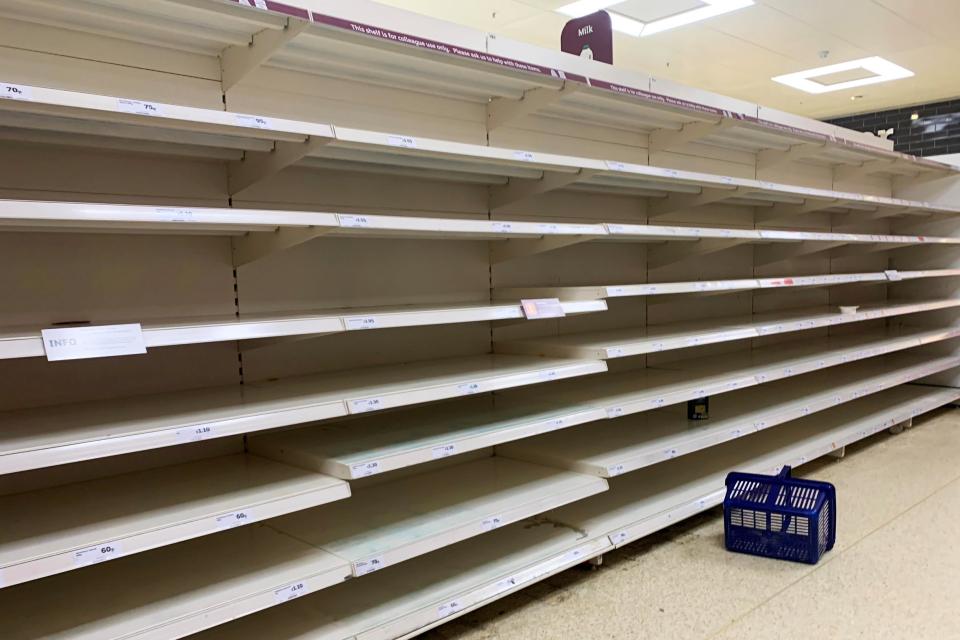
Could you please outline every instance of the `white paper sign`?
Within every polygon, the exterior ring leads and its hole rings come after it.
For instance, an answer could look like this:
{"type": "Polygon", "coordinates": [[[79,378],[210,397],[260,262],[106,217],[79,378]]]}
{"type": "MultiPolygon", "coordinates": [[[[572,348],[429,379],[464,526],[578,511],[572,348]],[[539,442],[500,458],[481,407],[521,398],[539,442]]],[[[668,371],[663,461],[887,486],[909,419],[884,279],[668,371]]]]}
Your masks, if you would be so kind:
{"type": "Polygon", "coordinates": [[[216,518],[216,523],[218,530],[227,530],[248,524],[254,521],[252,510],[245,510],[221,515],[216,518]]]}
{"type": "Polygon", "coordinates": [[[297,598],[308,593],[308,590],[305,583],[299,582],[277,590],[274,592],[276,601],[278,603],[283,603],[297,598]]]}
{"type": "Polygon", "coordinates": [[[542,299],[527,299],[521,300],[521,304],[524,314],[527,319],[539,319],[565,317],[565,312],[559,298],[546,298],[542,299]]]}
{"type": "Polygon", "coordinates": [[[109,325],[43,329],[41,332],[45,351],[48,361],[58,361],[140,354],[147,353],[140,324],[125,324],[123,325],[109,325]]]}
{"type": "Polygon", "coordinates": [[[119,110],[128,113],[140,115],[158,116],[162,115],[162,108],[160,104],[156,103],[122,98],[118,98],[117,105],[119,110]]]}
{"type": "Polygon", "coordinates": [[[512,224],[505,222],[493,222],[492,225],[493,231],[499,233],[508,233],[512,231],[512,224]]]}
{"type": "Polygon", "coordinates": [[[375,329],[378,325],[376,317],[348,317],[346,320],[346,328],[349,330],[360,330],[375,329]]]}
{"type": "Polygon", "coordinates": [[[415,138],[407,136],[388,136],[388,145],[406,148],[417,148],[417,142],[415,138]]]}
{"type": "Polygon", "coordinates": [[[164,221],[173,222],[190,222],[194,221],[194,210],[183,208],[161,208],[159,207],[154,210],[164,221]]]}
{"type": "Polygon", "coordinates": [[[370,476],[379,473],[381,470],[381,465],[380,461],[372,461],[364,463],[356,464],[351,467],[351,477],[355,479],[370,476]]]}
{"type": "Polygon", "coordinates": [[[121,544],[117,542],[111,542],[80,550],[74,552],[74,562],[77,567],[84,567],[120,557],[123,554],[121,544]]]}
{"type": "Polygon", "coordinates": [[[514,151],[513,155],[516,159],[527,162],[531,162],[534,161],[534,153],[527,151],[514,151]]]}
{"type": "Polygon", "coordinates": [[[495,516],[485,519],[481,523],[481,527],[484,532],[488,532],[493,530],[503,525],[503,520],[502,516],[495,516]]]}
{"type": "Polygon", "coordinates": [[[363,576],[381,569],[385,568],[386,564],[381,555],[368,560],[356,562],[354,565],[354,572],[356,576],[363,576]]]}
{"type": "Polygon", "coordinates": [[[4,83],[0,83],[0,99],[7,99],[27,101],[32,100],[32,92],[31,87],[27,86],[4,83]]]}
{"type": "Polygon", "coordinates": [[[370,220],[365,216],[357,215],[338,215],[339,222],[342,227],[361,228],[370,227],[370,220]]]}
{"type": "Polygon", "coordinates": [[[261,129],[270,129],[270,123],[268,119],[260,116],[240,115],[238,114],[235,116],[238,123],[242,126],[261,129]]]}

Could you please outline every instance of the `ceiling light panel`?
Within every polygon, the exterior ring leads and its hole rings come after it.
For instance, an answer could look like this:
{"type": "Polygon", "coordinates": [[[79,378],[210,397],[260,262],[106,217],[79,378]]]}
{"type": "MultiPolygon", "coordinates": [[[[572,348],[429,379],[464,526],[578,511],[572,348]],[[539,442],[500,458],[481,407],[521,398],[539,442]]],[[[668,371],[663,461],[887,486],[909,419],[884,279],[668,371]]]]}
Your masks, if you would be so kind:
{"type": "Polygon", "coordinates": [[[913,76],[913,72],[880,57],[875,56],[773,77],[772,80],[812,94],[817,94],[836,91],[873,84],[881,83],[913,76]],[[858,78],[843,82],[824,83],[815,80],[853,70],[861,70],[870,74],[866,77],[858,78]]]}
{"type": "Polygon", "coordinates": [[[607,10],[611,17],[611,25],[613,29],[635,37],[647,37],[665,31],[697,22],[753,5],[755,0],[698,0],[697,7],[658,19],[647,22],[636,19],[615,10],[621,5],[636,5],[638,0],[579,0],[555,9],[560,13],[575,18],[582,17],[601,10],[607,10]]]}

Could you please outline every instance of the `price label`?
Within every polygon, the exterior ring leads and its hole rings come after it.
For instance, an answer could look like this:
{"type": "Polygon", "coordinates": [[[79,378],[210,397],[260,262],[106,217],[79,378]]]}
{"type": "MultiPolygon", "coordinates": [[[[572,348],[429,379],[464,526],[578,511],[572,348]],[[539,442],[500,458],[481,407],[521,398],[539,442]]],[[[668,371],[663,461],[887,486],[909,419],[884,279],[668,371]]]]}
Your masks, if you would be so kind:
{"type": "Polygon", "coordinates": [[[122,554],[122,548],[119,542],[111,542],[80,550],[74,552],[74,564],[78,567],[84,567],[120,557],[122,554]]]}
{"type": "Polygon", "coordinates": [[[494,516],[489,518],[485,519],[481,522],[481,527],[484,532],[488,532],[498,528],[504,524],[502,516],[494,516]]]}
{"type": "Polygon", "coordinates": [[[493,222],[492,225],[493,231],[499,233],[508,233],[512,232],[513,228],[513,224],[506,222],[493,222]]]}
{"type": "Polygon", "coordinates": [[[519,150],[513,152],[514,158],[525,162],[533,162],[535,158],[534,154],[532,152],[519,150]]]}
{"type": "Polygon", "coordinates": [[[605,161],[606,169],[617,171],[628,171],[625,163],[617,161],[609,161],[605,161]]]}
{"type": "Polygon", "coordinates": [[[438,620],[449,616],[462,610],[463,605],[460,600],[455,600],[439,605],[437,611],[438,620]]]}
{"type": "Polygon", "coordinates": [[[519,584],[519,580],[515,577],[509,577],[496,583],[494,590],[497,595],[505,591],[509,590],[513,588],[519,584]]]}
{"type": "Polygon", "coordinates": [[[757,430],[761,430],[767,428],[768,425],[766,421],[758,421],[754,423],[754,428],[757,430]]]}
{"type": "Polygon", "coordinates": [[[559,298],[545,298],[543,299],[527,299],[521,300],[521,305],[526,319],[540,319],[565,317],[565,312],[559,298]]]}
{"type": "Polygon", "coordinates": [[[585,553],[583,549],[575,549],[570,551],[565,554],[564,558],[566,562],[580,560],[585,557],[585,553]]]}
{"type": "Polygon", "coordinates": [[[234,528],[248,524],[255,521],[251,510],[244,510],[222,515],[216,518],[216,523],[218,530],[225,530],[234,528]]]}
{"type": "Polygon", "coordinates": [[[381,569],[387,565],[381,555],[370,559],[354,563],[354,572],[356,576],[363,576],[381,569]]]}
{"type": "Polygon", "coordinates": [[[374,329],[378,327],[377,317],[350,317],[345,319],[347,330],[363,330],[374,329]]]}
{"type": "Polygon", "coordinates": [[[157,116],[162,115],[162,109],[159,103],[119,98],[117,102],[118,110],[128,113],[140,115],[157,116]]]}
{"type": "Polygon", "coordinates": [[[886,277],[889,281],[901,281],[903,278],[899,271],[895,270],[885,270],[884,273],[886,277]]]}
{"type": "Polygon", "coordinates": [[[28,86],[18,85],[6,83],[0,83],[0,99],[8,99],[26,101],[32,101],[32,88],[28,86]]]}
{"type": "Polygon", "coordinates": [[[355,228],[365,228],[370,226],[370,221],[367,216],[357,215],[348,215],[342,214],[338,216],[339,222],[342,227],[355,228]]]}
{"type": "Polygon", "coordinates": [[[146,350],[141,325],[137,324],[109,325],[43,329],[41,333],[45,351],[48,361],[58,361],[143,354],[146,350]]]}
{"type": "Polygon", "coordinates": [[[612,545],[617,545],[625,543],[628,537],[628,531],[621,531],[616,533],[608,535],[608,537],[612,545]]]}
{"type": "Polygon", "coordinates": [[[550,370],[544,371],[539,372],[539,376],[541,380],[547,381],[556,379],[558,376],[558,372],[555,370],[550,370]]]}
{"type": "Polygon", "coordinates": [[[239,114],[235,116],[238,123],[242,126],[261,129],[270,129],[270,123],[268,119],[260,116],[240,115],[239,114]]]}
{"type": "Polygon", "coordinates": [[[456,454],[457,450],[456,445],[451,443],[432,448],[432,459],[441,459],[456,454]]]}
{"type": "Polygon", "coordinates": [[[388,136],[387,140],[389,145],[404,148],[417,148],[417,142],[415,138],[407,136],[400,136],[394,135],[392,136],[388,136]]]}
{"type": "Polygon", "coordinates": [[[544,234],[556,234],[560,232],[560,229],[558,225],[553,223],[538,223],[537,226],[538,232],[544,234]]]}
{"type": "Polygon", "coordinates": [[[612,347],[606,349],[606,358],[616,358],[624,356],[624,349],[621,347],[612,347]]]}
{"type": "Polygon", "coordinates": [[[276,602],[279,603],[283,603],[297,598],[308,593],[309,592],[305,583],[303,582],[298,582],[275,591],[274,593],[276,602]]]}
{"type": "Polygon", "coordinates": [[[470,382],[457,385],[457,390],[460,395],[470,395],[478,393],[482,391],[482,384],[479,382],[470,382]]]}
{"type": "Polygon", "coordinates": [[[195,442],[211,438],[216,437],[216,432],[213,426],[207,425],[199,425],[193,427],[178,429],[175,435],[179,443],[186,443],[195,442]]]}
{"type": "Polygon", "coordinates": [[[664,454],[667,459],[672,459],[678,456],[678,450],[675,448],[669,448],[664,450],[664,454]]]}
{"type": "Polygon", "coordinates": [[[623,463],[618,463],[607,467],[607,471],[608,477],[614,477],[624,473],[625,468],[623,463]]]}
{"type": "MultiPolygon", "coordinates": [[[[662,397],[658,397],[651,400],[651,405],[658,408],[663,406],[666,400],[662,397]]],[[[697,397],[703,397],[699,395],[698,395],[697,397]]]]}
{"type": "Polygon", "coordinates": [[[353,479],[365,477],[379,473],[381,470],[381,461],[369,461],[371,462],[359,463],[351,466],[351,476],[353,479]]]}
{"type": "Polygon", "coordinates": [[[155,212],[165,221],[174,222],[194,222],[194,211],[190,209],[180,208],[155,208],[155,212]]]}
{"type": "Polygon", "coordinates": [[[622,406],[618,406],[616,407],[608,407],[606,410],[606,414],[608,418],[616,418],[624,415],[624,410],[622,406]]]}
{"type": "Polygon", "coordinates": [[[368,398],[352,400],[350,402],[350,409],[351,413],[361,413],[375,411],[384,408],[384,402],[382,398],[375,397],[377,398],[368,398]]]}

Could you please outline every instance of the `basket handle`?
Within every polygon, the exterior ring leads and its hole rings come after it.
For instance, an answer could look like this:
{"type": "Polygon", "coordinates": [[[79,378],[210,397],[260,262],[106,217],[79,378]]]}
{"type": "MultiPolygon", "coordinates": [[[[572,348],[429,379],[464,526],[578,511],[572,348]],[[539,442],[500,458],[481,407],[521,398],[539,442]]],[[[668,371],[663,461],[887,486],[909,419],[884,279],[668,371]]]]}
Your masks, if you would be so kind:
{"type": "Polygon", "coordinates": [[[777,478],[781,480],[786,480],[791,478],[791,474],[792,468],[790,465],[784,465],[779,473],[778,472],[777,478]]]}

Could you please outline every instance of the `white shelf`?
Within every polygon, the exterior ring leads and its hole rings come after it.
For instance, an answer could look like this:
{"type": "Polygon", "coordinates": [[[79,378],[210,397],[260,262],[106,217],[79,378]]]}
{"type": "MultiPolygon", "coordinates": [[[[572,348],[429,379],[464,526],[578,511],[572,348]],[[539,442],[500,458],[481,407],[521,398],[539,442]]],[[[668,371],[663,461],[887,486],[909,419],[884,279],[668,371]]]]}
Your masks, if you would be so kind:
{"type": "Polygon", "coordinates": [[[0,590],[0,613],[4,620],[4,640],[35,640],[39,638],[81,640],[166,640],[183,637],[281,603],[293,595],[304,595],[343,582],[351,573],[347,562],[259,523],[72,572],[0,590]]]}
{"type": "Polygon", "coordinates": [[[350,487],[343,481],[249,455],[239,454],[0,497],[0,519],[5,523],[0,533],[0,577],[7,586],[107,561],[267,519],[349,497],[350,487]],[[106,546],[113,550],[102,554],[106,546]]]}
{"type": "Polygon", "coordinates": [[[675,282],[661,282],[637,284],[511,288],[498,289],[493,292],[497,299],[521,299],[555,297],[567,300],[599,300],[622,297],[655,296],[693,293],[698,294],[749,290],[831,286],[857,283],[894,282],[905,280],[960,276],[960,269],[939,269],[931,270],[893,272],[889,275],[883,272],[789,276],[770,278],[675,282]]]}
{"type": "MultiPolygon", "coordinates": [[[[519,299],[512,303],[473,303],[342,309],[246,315],[241,317],[229,316],[141,321],[145,346],[149,348],[202,343],[309,335],[321,335],[349,331],[516,319],[525,318],[519,299]]],[[[40,328],[32,327],[13,327],[0,330],[0,359],[44,356],[45,352],[40,328]]],[[[606,302],[575,300],[560,302],[565,314],[575,315],[606,310],[606,302]]]]}
{"type": "Polygon", "coordinates": [[[606,490],[606,481],[599,478],[502,458],[491,457],[360,489],[349,501],[275,519],[270,525],[277,530],[350,561],[355,576],[361,576],[517,521],[606,490]]]}
{"type": "Polygon", "coordinates": [[[518,402],[522,406],[535,402],[557,405],[560,397],[565,406],[591,406],[603,408],[609,419],[683,402],[705,396],[712,396],[904,350],[960,337],[960,328],[906,328],[902,330],[883,330],[781,343],[735,353],[674,361],[658,367],[607,374],[574,382],[562,382],[545,389],[530,389],[498,396],[498,403],[509,407],[518,402]]]}
{"type": "Polygon", "coordinates": [[[426,94],[453,97],[483,105],[492,101],[509,109],[528,92],[539,93],[539,115],[579,123],[593,123],[644,133],[677,133],[686,128],[703,128],[697,137],[701,143],[744,151],[787,151],[796,146],[807,146],[804,161],[822,164],[857,164],[879,159],[880,170],[911,175],[923,172],[949,173],[951,167],[889,150],[861,134],[799,118],[787,117],[774,110],[656,80],[645,75],[609,68],[439,21],[391,9],[373,10],[368,4],[324,2],[311,10],[271,1],[265,11],[235,2],[175,4],[148,0],[130,8],[83,1],[69,12],[47,5],[16,0],[18,19],[138,42],[148,42],[170,49],[215,57],[227,50],[224,74],[225,88],[238,83],[262,61],[249,62],[235,52],[246,49],[257,33],[270,42],[266,64],[290,70],[336,78],[357,78],[374,85],[400,86],[426,94]]]}
{"type": "Polygon", "coordinates": [[[603,362],[491,355],[418,362],[409,364],[296,377],[260,383],[12,411],[0,413],[0,473],[8,473],[239,434],[343,416],[602,372],[607,370],[603,362]]]}
{"type": "Polygon", "coordinates": [[[708,421],[692,421],[687,419],[685,406],[681,405],[633,415],[599,424],[565,430],[504,445],[497,447],[497,455],[604,477],[613,477],[736,439],[900,385],[959,366],[960,357],[933,358],[927,355],[907,352],[868,360],[767,384],[761,394],[751,390],[737,391],[712,399],[708,421]]]}
{"type": "Polygon", "coordinates": [[[292,640],[296,638],[376,640],[391,640],[425,630],[582,562],[603,552],[611,547],[606,539],[587,540],[580,534],[568,528],[527,521],[515,524],[410,561],[399,567],[390,568],[359,581],[349,581],[285,606],[271,609],[199,634],[195,640],[292,640]]]}
{"type": "Polygon", "coordinates": [[[355,479],[424,463],[440,458],[484,448],[505,442],[605,418],[604,408],[585,405],[558,406],[559,403],[539,402],[503,409],[482,409],[472,406],[438,405],[344,422],[337,422],[251,437],[247,446],[257,454],[303,468],[320,471],[342,479],[355,479]]]}
{"type": "Polygon", "coordinates": [[[723,502],[725,475],[732,470],[773,474],[784,465],[798,466],[920,414],[957,400],[960,390],[914,385],[902,385],[769,430],[656,465],[610,480],[611,488],[607,493],[548,513],[545,518],[586,532],[591,537],[608,536],[618,547],[723,502]]]}
{"type": "Polygon", "coordinates": [[[840,313],[836,306],[799,309],[775,313],[705,319],[691,322],[638,328],[568,334],[495,342],[495,350],[501,353],[566,357],[609,359],[746,339],[922,312],[958,306],[960,301],[947,300],[897,302],[889,300],[886,304],[863,305],[854,313],[840,313]]]}

